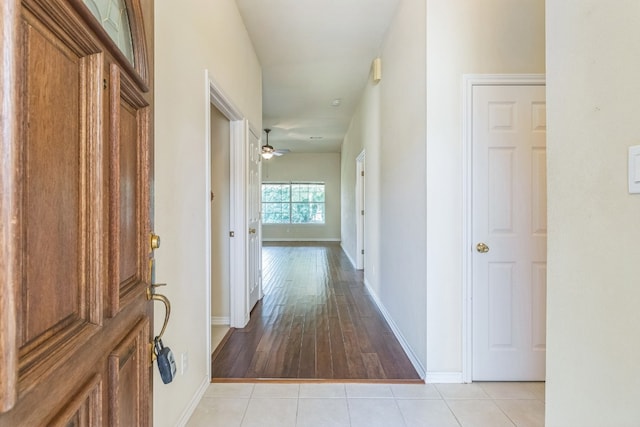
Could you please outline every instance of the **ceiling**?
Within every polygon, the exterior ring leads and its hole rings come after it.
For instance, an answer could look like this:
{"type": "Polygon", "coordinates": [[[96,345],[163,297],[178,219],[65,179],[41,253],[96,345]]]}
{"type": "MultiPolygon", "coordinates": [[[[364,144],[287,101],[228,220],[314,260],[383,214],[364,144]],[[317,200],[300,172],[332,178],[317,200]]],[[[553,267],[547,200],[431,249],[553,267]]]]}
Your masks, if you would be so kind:
{"type": "Polygon", "coordinates": [[[263,128],[272,128],[268,142],[277,149],[289,149],[293,152],[339,152],[342,141],[366,84],[373,59],[377,57],[387,29],[400,0],[236,0],[239,9],[262,66],[263,80],[263,128]],[[340,99],[339,107],[331,104],[340,99]]]}

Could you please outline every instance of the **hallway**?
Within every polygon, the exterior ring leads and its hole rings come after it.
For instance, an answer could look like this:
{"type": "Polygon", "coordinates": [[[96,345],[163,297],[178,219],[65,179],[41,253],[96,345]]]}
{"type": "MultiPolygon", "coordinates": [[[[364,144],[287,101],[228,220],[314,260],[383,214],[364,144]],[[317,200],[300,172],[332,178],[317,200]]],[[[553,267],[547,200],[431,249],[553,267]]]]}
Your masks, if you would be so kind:
{"type": "Polygon", "coordinates": [[[251,319],[245,328],[231,330],[212,356],[212,382],[232,379],[305,379],[407,382],[421,382],[420,378],[364,286],[362,272],[355,270],[338,243],[263,243],[263,276],[264,298],[258,302],[251,315],[251,319]]]}

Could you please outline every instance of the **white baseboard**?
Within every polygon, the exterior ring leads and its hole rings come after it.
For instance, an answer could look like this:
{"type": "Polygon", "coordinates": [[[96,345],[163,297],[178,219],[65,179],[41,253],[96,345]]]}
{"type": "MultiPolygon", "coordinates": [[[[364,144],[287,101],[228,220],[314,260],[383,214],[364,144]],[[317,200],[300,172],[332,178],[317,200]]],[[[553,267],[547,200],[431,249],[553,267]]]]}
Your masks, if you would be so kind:
{"type": "Polygon", "coordinates": [[[263,238],[262,241],[271,242],[339,242],[342,240],[339,238],[263,238]]]}
{"type": "Polygon", "coordinates": [[[397,326],[386,309],[370,286],[365,278],[364,284],[376,305],[387,322],[395,336],[398,340],[403,349],[420,377],[420,378],[425,379],[426,371],[419,359],[415,354],[413,350],[409,345],[397,326]]]}
{"type": "Polygon", "coordinates": [[[175,426],[184,427],[188,422],[190,418],[193,414],[195,410],[207,389],[210,384],[210,379],[205,376],[193,397],[183,412],[181,416],[175,426]]]}
{"type": "Polygon", "coordinates": [[[211,325],[215,326],[220,325],[230,325],[230,317],[228,316],[212,316],[211,319],[211,325]]]}
{"type": "Polygon", "coordinates": [[[347,252],[341,242],[340,246],[341,246],[343,252],[347,257],[351,263],[355,270],[356,268],[357,270],[356,263],[349,253],[347,252]]]}
{"type": "Polygon", "coordinates": [[[426,383],[434,384],[457,383],[464,383],[463,376],[462,372],[427,372],[425,380],[426,383]]]}

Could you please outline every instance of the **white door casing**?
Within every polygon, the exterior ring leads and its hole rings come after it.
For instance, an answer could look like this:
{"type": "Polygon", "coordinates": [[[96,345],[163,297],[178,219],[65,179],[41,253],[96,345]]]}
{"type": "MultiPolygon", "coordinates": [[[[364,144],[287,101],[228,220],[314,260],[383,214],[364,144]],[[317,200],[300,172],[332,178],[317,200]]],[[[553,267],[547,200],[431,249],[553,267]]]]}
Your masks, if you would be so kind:
{"type": "Polygon", "coordinates": [[[464,375],[469,380],[545,380],[546,268],[546,164],[545,141],[546,134],[545,89],[539,80],[532,85],[511,82],[504,84],[477,84],[470,87],[471,115],[470,138],[471,194],[468,248],[470,255],[471,334],[472,340],[470,359],[472,376],[464,375]],[[485,243],[489,251],[483,253],[479,251],[477,245],[485,243]]]}
{"type": "MultiPolygon", "coordinates": [[[[251,126],[242,113],[214,80],[209,72],[205,69],[206,115],[205,113],[206,124],[205,147],[207,158],[210,158],[210,109],[212,105],[219,110],[230,122],[230,164],[229,249],[231,262],[230,269],[230,299],[229,306],[230,310],[229,321],[231,327],[240,328],[245,327],[249,320],[249,252],[247,244],[248,240],[248,194],[249,134],[255,134],[251,126]]],[[[211,234],[211,206],[210,202],[211,180],[211,164],[207,161],[205,206],[207,233],[211,234]]],[[[207,262],[206,299],[210,302],[211,294],[211,263],[207,262]]],[[[210,331],[211,317],[211,308],[208,302],[206,316],[207,331],[210,331]]],[[[211,260],[211,242],[207,240],[206,253],[207,260],[211,260]]],[[[207,358],[211,356],[211,349],[208,349],[207,358]]],[[[210,334],[207,334],[207,340],[210,340],[210,334]]]]}
{"type": "Polygon", "coordinates": [[[364,269],[365,247],[364,225],[365,221],[365,151],[363,150],[356,159],[356,190],[355,188],[356,206],[356,269],[360,270],[364,269]]]}

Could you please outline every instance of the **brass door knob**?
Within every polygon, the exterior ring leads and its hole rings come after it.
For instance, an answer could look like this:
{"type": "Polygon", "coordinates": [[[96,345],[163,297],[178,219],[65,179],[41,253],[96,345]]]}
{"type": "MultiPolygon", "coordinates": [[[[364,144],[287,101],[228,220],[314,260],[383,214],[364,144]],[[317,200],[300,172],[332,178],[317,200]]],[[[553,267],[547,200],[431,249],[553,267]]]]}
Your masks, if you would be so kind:
{"type": "Polygon", "coordinates": [[[150,241],[150,245],[152,250],[158,249],[160,246],[160,236],[157,235],[153,233],[151,233],[150,241]]]}
{"type": "Polygon", "coordinates": [[[490,249],[489,248],[485,243],[481,242],[477,244],[476,247],[477,252],[481,253],[485,253],[489,252],[490,249]]]}

